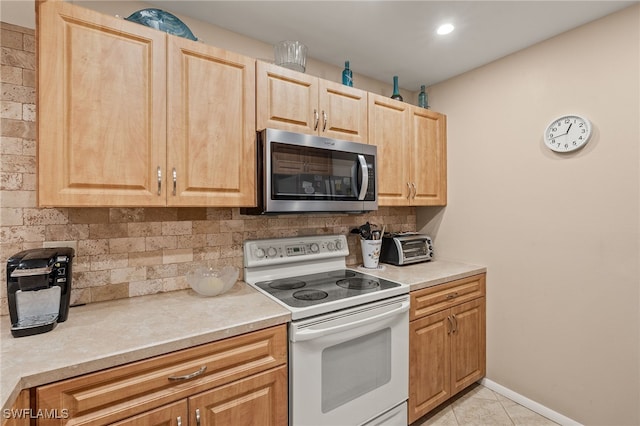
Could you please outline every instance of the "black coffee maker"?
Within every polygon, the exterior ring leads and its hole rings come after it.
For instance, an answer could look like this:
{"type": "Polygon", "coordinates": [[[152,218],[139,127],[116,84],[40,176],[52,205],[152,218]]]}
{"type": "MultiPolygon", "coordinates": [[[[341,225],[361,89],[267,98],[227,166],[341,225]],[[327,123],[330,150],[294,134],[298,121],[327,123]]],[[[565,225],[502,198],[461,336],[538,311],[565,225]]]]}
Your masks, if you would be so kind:
{"type": "Polygon", "coordinates": [[[21,337],[51,331],[59,322],[63,322],[67,319],[69,307],[72,279],[72,259],[74,255],[74,249],[66,247],[34,249],[22,251],[10,257],[7,262],[7,285],[8,301],[11,324],[11,332],[14,337],[21,337]]]}

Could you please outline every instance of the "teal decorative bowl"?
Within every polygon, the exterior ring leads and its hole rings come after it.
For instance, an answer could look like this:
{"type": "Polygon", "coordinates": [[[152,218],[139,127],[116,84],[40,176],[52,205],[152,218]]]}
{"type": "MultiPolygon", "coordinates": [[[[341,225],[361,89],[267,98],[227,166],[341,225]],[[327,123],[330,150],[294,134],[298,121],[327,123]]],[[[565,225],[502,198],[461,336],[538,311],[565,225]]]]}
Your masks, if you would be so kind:
{"type": "Polygon", "coordinates": [[[134,22],[174,35],[197,41],[197,39],[188,27],[178,18],[174,15],[161,9],[147,8],[135,12],[125,19],[129,21],[134,22]]]}

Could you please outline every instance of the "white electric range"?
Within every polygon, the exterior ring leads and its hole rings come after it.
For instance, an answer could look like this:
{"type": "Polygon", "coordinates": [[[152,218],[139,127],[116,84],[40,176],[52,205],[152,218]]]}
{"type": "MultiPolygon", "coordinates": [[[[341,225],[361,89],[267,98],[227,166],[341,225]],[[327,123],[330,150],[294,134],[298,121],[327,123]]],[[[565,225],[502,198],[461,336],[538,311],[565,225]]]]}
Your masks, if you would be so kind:
{"type": "Polygon", "coordinates": [[[326,235],[262,240],[249,240],[244,243],[244,277],[246,282],[291,311],[292,321],[289,326],[289,424],[297,426],[312,425],[398,425],[407,426],[406,401],[408,397],[408,348],[409,286],[370,275],[362,271],[346,267],[346,258],[349,254],[346,235],[326,235]]]}

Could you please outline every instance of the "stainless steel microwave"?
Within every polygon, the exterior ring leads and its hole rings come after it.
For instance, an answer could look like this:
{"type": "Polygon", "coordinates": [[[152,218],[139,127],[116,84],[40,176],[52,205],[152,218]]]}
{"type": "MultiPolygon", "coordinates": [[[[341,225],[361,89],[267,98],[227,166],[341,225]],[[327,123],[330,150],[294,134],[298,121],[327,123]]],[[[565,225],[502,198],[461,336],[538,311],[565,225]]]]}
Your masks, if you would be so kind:
{"type": "Polygon", "coordinates": [[[241,209],[244,214],[266,214],[328,212],[364,212],[378,209],[376,162],[376,146],[272,129],[266,129],[258,132],[257,167],[258,172],[257,187],[257,208],[241,209]]]}

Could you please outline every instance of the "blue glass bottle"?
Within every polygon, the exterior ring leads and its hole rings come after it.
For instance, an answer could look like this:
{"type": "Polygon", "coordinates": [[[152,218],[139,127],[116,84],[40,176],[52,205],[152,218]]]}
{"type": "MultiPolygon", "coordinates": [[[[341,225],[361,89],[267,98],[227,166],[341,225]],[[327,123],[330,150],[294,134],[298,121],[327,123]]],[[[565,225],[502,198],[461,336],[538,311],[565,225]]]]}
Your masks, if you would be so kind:
{"type": "Polygon", "coordinates": [[[342,81],[343,85],[349,86],[351,87],[353,86],[353,82],[352,71],[349,65],[349,61],[345,61],[345,68],[342,73],[342,81]]]}
{"type": "Polygon", "coordinates": [[[399,91],[398,80],[398,76],[394,76],[393,79],[393,93],[391,97],[391,98],[396,100],[403,101],[403,97],[401,95],[399,91]]]}
{"type": "Polygon", "coordinates": [[[425,89],[425,85],[421,85],[421,90],[418,96],[418,106],[424,108],[429,108],[428,106],[427,95],[425,89]]]}

